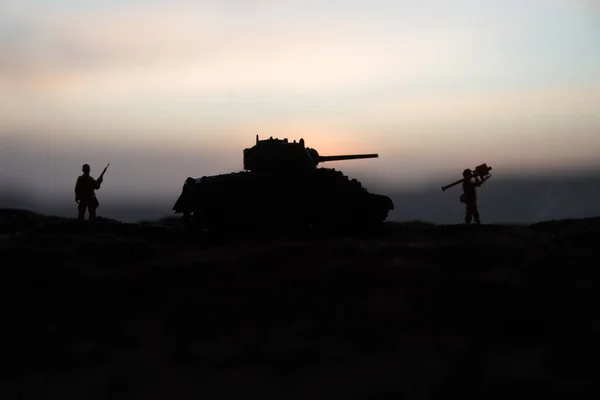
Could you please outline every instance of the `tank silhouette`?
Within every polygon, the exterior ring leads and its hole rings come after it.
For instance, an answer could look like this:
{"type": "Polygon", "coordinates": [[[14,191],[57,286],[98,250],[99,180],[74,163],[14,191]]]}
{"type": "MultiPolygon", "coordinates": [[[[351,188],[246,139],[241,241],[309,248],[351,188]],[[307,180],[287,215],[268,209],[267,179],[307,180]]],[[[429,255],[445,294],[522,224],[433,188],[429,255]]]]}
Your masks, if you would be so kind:
{"type": "Polygon", "coordinates": [[[322,162],[371,158],[377,158],[379,154],[368,154],[321,156],[317,150],[305,146],[304,139],[291,142],[286,139],[270,138],[261,141],[257,134],[255,146],[243,150],[243,171],[195,178],[187,178],[181,194],[173,206],[175,213],[183,213],[185,225],[211,229],[242,227],[290,226],[322,226],[337,227],[364,226],[383,222],[394,207],[392,200],[387,196],[369,193],[357,179],[351,179],[335,169],[317,167],[322,162]]]}

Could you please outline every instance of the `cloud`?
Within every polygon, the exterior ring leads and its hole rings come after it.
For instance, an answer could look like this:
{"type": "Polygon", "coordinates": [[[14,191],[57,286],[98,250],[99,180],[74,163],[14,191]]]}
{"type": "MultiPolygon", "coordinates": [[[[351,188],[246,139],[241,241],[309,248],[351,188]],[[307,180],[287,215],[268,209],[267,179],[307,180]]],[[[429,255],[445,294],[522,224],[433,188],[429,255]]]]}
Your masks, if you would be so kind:
{"type": "MultiPolygon", "coordinates": [[[[112,143],[154,140],[152,135],[169,133],[169,140],[196,143],[243,137],[249,131],[268,134],[284,131],[290,136],[311,132],[316,136],[363,136],[365,132],[400,151],[422,151],[436,141],[440,148],[459,138],[471,138],[494,133],[506,139],[506,132],[527,132],[526,137],[541,138],[541,132],[559,132],[570,124],[575,132],[590,132],[599,125],[592,104],[598,100],[598,89],[569,86],[577,79],[586,79],[579,68],[586,60],[580,46],[565,54],[569,36],[552,48],[547,35],[553,21],[563,21],[562,30],[572,35],[568,24],[578,19],[558,19],[568,2],[518,2],[514,0],[505,3],[479,2],[356,2],[335,3],[274,1],[182,2],[121,3],[55,2],[50,6],[32,2],[11,9],[3,2],[0,25],[0,129],[27,128],[49,135],[69,131],[80,136],[102,137],[112,143]],[[565,84],[562,88],[543,88],[549,82],[565,84]]],[[[582,39],[588,31],[582,28],[575,37],[582,39]]]]}
{"type": "Polygon", "coordinates": [[[564,85],[495,89],[454,92],[450,91],[424,94],[419,96],[398,98],[378,102],[363,112],[379,120],[408,123],[427,121],[427,116],[436,115],[436,120],[431,122],[437,124],[444,124],[469,121],[473,123],[506,122],[517,121],[521,123],[543,119],[555,121],[563,117],[573,117],[586,118],[598,122],[600,116],[597,112],[597,105],[600,101],[600,82],[584,85],[564,85]]]}
{"type": "Polygon", "coordinates": [[[467,1],[459,4],[431,1],[425,6],[403,2],[392,5],[383,1],[371,3],[349,2],[342,8],[313,2],[297,3],[285,1],[230,1],[226,2],[130,3],[82,4],[48,8],[37,2],[38,9],[24,7],[6,14],[0,27],[0,84],[5,95],[28,101],[36,100],[78,103],[101,103],[118,99],[130,101],[156,96],[185,100],[227,94],[243,95],[300,94],[324,95],[343,92],[351,94],[368,87],[418,84],[431,86],[451,82],[462,85],[474,85],[483,81],[505,82],[509,80],[543,76],[551,65],[554,73],[565,63],[543,64],[558,58],[538,55],[542,41],[526,44],[545,31],[544,16],[555,18],[560,2],[549,3],[541,14],[538,3],[518,4],[514,1],[501,7],[492,3],[467,1]]]}
{"type": "Polygon", "coordinates": [[[172,125],[174,121],[189,121],[192,126],[231,122],[231,106],[247,123],[266,114],[273,120],[288,118],[292,110],[299,115],[322,113],[309,103],[343,102],[344,96],[359,104],[369,103],[369,99],[360,95],[372,87],[382,87],[394,82],[408,82],[423,79],[440,79],[461,69],[473,40],[463,31],[412,31],[401,28],[402,35],[394,34],[392,21],[371,19],[347,12],[332,20],[332,15],[303,15],[300,19],[289,19],[288,2],[278,3],[275,14],[260,12],[250,19],[246,13],[226,7],[187,5],[109,8],[88,10],[17,13],[0,24],[3,33],[11,32],[11,40],[0,43],[0,104],[7,112],[0,123],[5,127],[59,127],[89,125],[136,125],[138,129],[146,125],[172,125]]]}
{"type": "Polygon", "coordinates": [[[70,92],[77,95],[86,89],[102,97],[103,92],[122,96],[126,90],[138,92],[144,87],[162,92],[168,89],[174,92],[188,91],[237,90],[314,90],[383,80],[391,75],[411,77],[450,60],[450,53],[460,54],[465,40],[447,31],[424,35],[420,32],[400,37],[378,35],[382,28],[376,29],[376,22],[353,15],[333,21],[316,19],[318,23],[306,20],[306,26],[275,16],[258,20],[267,23],[263,26],[245,20],[243,14],[229,13],[211,8],[154,8],[145,9],[123,9],[29,17],[19,24],[20,36],[3,45],[0,67],[6,80],[12,82],[12,87],[54,92],[58,86],[64,95],[70,92]],[[374,30],[369,34],[371,24],[374,30]]]}

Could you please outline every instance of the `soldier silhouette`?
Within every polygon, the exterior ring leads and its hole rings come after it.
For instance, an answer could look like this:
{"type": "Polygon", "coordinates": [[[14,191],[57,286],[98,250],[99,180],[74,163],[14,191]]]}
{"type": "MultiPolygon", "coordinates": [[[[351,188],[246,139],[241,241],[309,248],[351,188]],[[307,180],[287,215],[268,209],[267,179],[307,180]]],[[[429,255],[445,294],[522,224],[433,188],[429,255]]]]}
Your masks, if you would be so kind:
{"type": "Polygon", "coordinates": [[[478,175],[474,177],[472,171],[466,168],[463,172],[463,177],[464,179],[462,183],[463,189],[463,194],[460,199],[466,204],[465,224],[470,224],[473,218],[477,225],[481,224],[480,217],[478,209],[476,188],[482,185],[489,177],[480,178],[478,175]]]}
{"type": "Polygon", "coordinates": [[[75,200],[78,204],[78,220],[84,220],[86,209],[88,210],[90,221],[94,221],[96,217],[96,209],[100,206],[95,194],[95,190],[99,190],[104,177],[101,175],[97,180],[90,176],[90,167],[88,164],[84,164],[82,168],[83,174],[77,178],[75,189],[75,200]]]}

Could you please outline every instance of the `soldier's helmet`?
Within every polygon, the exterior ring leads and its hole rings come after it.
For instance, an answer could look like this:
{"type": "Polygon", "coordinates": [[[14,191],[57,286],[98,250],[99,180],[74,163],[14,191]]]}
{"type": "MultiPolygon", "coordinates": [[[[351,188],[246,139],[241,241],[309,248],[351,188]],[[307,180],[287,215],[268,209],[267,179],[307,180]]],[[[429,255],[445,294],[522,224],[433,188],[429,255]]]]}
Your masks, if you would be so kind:
{"type": "Polygon", "coordinates": [[[82,171],[85,172],[90,172],[90,166],[88,164],[84,164],[82,167],[82,171]]]}
{"type": "Polygon", "coordinates": [[[465,177],[470,176],[472,175],[472,171],[469,169],[465,169],[462,174],[464,178],[465,177]]]}

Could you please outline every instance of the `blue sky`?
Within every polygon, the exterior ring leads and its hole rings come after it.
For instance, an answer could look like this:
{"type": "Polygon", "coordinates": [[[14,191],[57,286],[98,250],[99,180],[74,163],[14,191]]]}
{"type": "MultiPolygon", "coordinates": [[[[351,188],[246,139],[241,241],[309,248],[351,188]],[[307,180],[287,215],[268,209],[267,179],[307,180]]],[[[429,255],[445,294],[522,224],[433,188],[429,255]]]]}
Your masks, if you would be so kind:
{"type": "MultiPolygon", "coordinates": [[[[335,164],[339,168],[399,185],[429,180],[448,171],[487,162],[501,170],[570,168],[595,162],[600,150],[600,9],[595,1],[558,0],[458,1],[216,1],[212,2],[122,1],[3,1],[0,5],[0,135],[2,166],[14,171],[0,175],[0,180],[29,179],[33,186],[51,190],[46,182],[56,171],[77,174],[83,161],[109,159],[119,174],[113,178],[118,190],[133,190],[128,182],[133,178],[148,185],[134,190],[171,192],[187,176],[240,170],[242,148],[252,145],[255,135],[303,138],[322,153],[379,152],[380,159],[335,164]],[[40,174],[28,173],[23,159],[40,174]],[[394,172],[411,170],[410,176],[394,172]],[[145,170],[149,178],[138,177],[145,170]]],[[[63,192],[72,185],[70,177],[52,186],[63,192]]]]}

